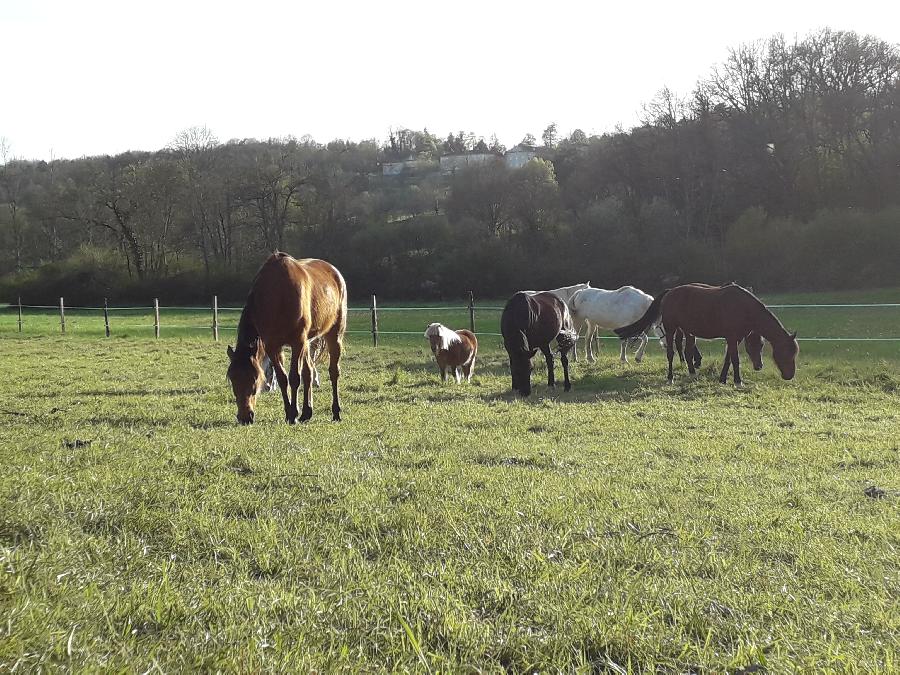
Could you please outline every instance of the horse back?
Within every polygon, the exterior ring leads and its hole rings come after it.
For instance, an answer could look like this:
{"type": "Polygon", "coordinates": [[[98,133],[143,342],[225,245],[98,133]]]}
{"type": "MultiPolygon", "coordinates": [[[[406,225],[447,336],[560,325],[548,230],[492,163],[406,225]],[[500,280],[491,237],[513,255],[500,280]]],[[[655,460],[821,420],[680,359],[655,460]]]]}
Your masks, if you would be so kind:
{"type": "Polygon", "coordinates": [[[336,328],[341,334],[346,327],[347,305],[346,285],[340,272],[328,262],[317,259],[296,259],[286,254],[276,253],[271,256],[260,269],[254,281],[250,296],[253,306],[255,323],[264,343],[292,344],[303,331],[311,338],[322,335],[336,328]]]}
{"type": "Polygon", "coordinates": [[[733,283],[722,286],[711,286],[703,284],[687,284],[670,289],[662,299],[661,314],[664,325],[682,329],[686,333],[709,339],[721,337],[741,339],[754,329],[760,313],[766,310],[761,302],[745,289],[733,283]]]}

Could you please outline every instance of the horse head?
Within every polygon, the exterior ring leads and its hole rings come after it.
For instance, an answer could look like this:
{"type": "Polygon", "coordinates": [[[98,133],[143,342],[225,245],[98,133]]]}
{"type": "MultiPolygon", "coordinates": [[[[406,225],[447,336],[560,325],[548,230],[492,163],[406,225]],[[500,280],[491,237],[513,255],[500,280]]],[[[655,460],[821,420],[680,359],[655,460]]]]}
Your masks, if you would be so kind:
{"type": "Polygon", "coordinates": [[[763,359],[762,357],[764,341],[762,335],[756,332],[751,332],[744,339],[746,353],[751,360],[754,370],[758,371],[763,368],[763,359]]]}
{"type": "Polygon", "coordinates": [[[264,380],[264,373],[260,364],[261,343],[257,338],[246,345],[238,345],[236,349],[228,345],[227,352],[230,362],[227,373],[228,380],[231,384],[237,405],[237,419],[240,424],[252,424],[255,416],[254,411],[256,396],[262,387],[264,380]]]}
{"type": "Polygon", "coordinates": [[[796,369],[796,358],[799,351],[799,347],[796,337],[796,331],[785,335],[783,338],[773,342],[773,358],[784,380],[790,380],[794,377],[796,369]]]}

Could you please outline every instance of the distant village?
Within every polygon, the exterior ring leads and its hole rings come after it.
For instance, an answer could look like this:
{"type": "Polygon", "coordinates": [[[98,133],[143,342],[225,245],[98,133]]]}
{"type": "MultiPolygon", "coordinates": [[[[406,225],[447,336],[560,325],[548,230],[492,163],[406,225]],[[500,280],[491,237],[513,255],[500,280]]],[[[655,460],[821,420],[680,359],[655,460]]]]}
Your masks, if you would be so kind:
{"type": "Polygon", "coordinates": [[[510,169],[520,168],[537,156],[537,149],[533,146],[520,144],[503,153],[474,151],[470,152],[445,154],[441,156],[437,160],[430,156],[411,157],[405,160],[386,162],[382,163],[382,176],[388,176],[421,175],[439,173],[448,176],[467,168],[487,165],[494,162],[502,162],[510,169]]]}

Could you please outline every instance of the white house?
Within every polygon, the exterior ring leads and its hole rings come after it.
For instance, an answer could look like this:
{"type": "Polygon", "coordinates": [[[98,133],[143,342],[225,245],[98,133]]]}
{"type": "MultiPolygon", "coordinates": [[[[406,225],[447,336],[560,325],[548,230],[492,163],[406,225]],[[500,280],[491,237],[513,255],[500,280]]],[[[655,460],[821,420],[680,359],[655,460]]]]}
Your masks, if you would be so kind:
{"type": "Polygon", "coordinates": [[[507,151],[503,158],[507,168],[514,169],[520,168],[536,157],[536,151],[534,147],[520,144],[507,151]]]}

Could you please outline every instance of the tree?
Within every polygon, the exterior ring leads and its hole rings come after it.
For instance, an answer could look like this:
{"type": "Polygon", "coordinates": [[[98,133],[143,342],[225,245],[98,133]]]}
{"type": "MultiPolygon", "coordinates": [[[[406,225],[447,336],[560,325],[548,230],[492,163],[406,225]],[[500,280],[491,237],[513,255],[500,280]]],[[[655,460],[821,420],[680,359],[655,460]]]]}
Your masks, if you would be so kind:
{"type": "Polygon", "coordinates": [[[550,123],[545,129],[542,134],[542,140],[546,148],[552,149],[556,145],[557,137],[557,127],[556,123],[550,123]]]}

